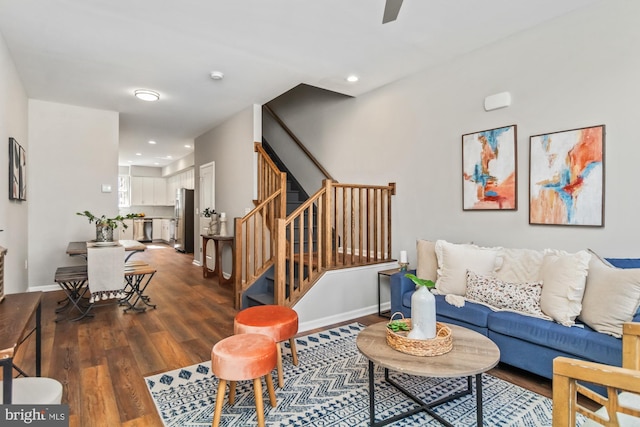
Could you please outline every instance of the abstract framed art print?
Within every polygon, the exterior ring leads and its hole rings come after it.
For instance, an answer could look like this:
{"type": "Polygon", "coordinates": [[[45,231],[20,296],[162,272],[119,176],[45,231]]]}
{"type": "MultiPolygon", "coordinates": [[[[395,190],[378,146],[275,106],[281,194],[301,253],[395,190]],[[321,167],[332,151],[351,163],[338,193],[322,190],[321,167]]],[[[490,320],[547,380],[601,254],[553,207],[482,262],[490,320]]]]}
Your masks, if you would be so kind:
{"type": "Polygon", "coordinates": [[[596,126],[531,136],[530,141],[530,163],[529,224],[563,225],[604,227],[604,157],[605,125],[596,126]]]}
{"type": "Polygon", "coordinates": [[[463,210],[517,210],[517,157],[516,148],[517,128],[515,124],[509,126],[462,135],[463,169],[463,210]]]}

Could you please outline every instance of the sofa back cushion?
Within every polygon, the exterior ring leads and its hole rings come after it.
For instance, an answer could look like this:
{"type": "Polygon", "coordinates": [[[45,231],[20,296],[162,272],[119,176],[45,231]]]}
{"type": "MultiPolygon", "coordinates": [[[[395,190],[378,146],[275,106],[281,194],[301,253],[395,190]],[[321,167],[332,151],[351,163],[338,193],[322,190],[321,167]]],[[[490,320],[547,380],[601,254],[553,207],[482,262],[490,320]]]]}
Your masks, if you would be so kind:
{"type": "Polygon", "coordinates": [[[512,248],[502,248],[501,255],[503,260],[501,266],[496,272],[496,277],[503,281],[514,283],[518,283],[535,282],[539,280],[539,274],[544,256],[544,251],[540,250],[512,248]]]}
{"type": "Polygon", "coordinates": [[[416,243],[417,255],[417,259],[416,276],[422,279],[431,280],[435,282],[437,278],[437,273],[438,263],[435,251],[435,242],[426,240],[419,239],[416,243]]]}
{"type": "Polygon", "coordinates": [[[541,311],[559,323],[565,326],[571,326],[575,323],[575,319],[581,312],[586,280],[591,256],[588,251],[582,251],[572,254],[562,251],[547,249],[540,270],[540,278],[543,283],[541,298],[541,311]]]}
{"type": "Polygon", "coordinates": [[[493,273],[499,265],[501,259],[497,257],[501,248],[484,248],[469,244],[455,244],[442,240],[438,240],[435,245],[435,250],[438,263],[436,286],[437,293],[442,294],[451,294],[464,296],[466,292],[466,281],[467,269],[482,275],[489,275],[493,273]]]}
{"type": "MultiPolygon", "coordinates": [[[[622,337],[622,323],[633,321],[637,314],[640,303],[640,268],[617,268],[610,265],[604,260],[597,256],[592,256],[589,266],[589,273],[582,303],[582,311],[579,317],[585,324],[597,331],[617,337],[622,337]]],[[[630,261],[624,265],[637,265],[630,261]]]]}

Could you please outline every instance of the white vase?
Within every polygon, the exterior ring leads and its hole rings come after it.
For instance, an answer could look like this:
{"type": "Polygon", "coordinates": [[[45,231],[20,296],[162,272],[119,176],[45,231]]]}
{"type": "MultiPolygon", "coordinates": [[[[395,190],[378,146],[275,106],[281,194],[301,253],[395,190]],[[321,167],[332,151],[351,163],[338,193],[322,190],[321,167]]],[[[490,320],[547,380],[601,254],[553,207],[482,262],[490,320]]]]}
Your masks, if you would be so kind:
{"type": "Polygon", "coordinates": [[[433,339],[436,335],[436,319],[435,298],[426,286],[418,286],[418,288],[413,294],[411,300],[411,320],[412,328],[407,337],[413,339],[433,339]]]}

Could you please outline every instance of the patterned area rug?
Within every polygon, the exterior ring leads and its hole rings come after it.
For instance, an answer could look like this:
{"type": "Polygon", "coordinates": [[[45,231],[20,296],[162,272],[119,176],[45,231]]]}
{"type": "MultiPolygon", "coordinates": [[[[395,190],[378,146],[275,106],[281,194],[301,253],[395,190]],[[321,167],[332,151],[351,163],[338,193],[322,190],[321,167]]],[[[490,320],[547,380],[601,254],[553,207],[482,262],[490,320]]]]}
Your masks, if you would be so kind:
{"type": "MultiPolygon", "coordinates": [[[[285,385],[283,389],[277,388],[277,379],[274,371],[277,402],[276,408],[271,407],[263,386],[266,426],[367,426],[369,422],[368,373],[367,359],[358,352],[355,342],[358,332],[365,327],[355,323],[298,338],[296,342],[300,362],[298,366],[292,365],[289,348],[283,351],[285,385]]],[[[210,360],[196,365],[148,377],[146,382],[160,415],[166,426],[177,427],[211,426],[218,380],[211,375],[210,360]]],[[[484,425],[489,426],[551,426],[551,400],[505,381],[483,374],[484,425]]],[[[466,379],[424,378],[391,372],[391,376],[425,401],[431,401],[466,386],[466,379]]],[[[221,421],[221,426],[257,426],[252,383],[246,380],[237,384],[236,402],[231,408],[225,400],[221,421]]],[[[383,380],[383,369],[379,368],[376,374],[376,415],[378,420],[414,407],[414,403],[383,380]]],[[[473,393],[438,407],[435,412],[456,426],[476,426],[475,388],[473,393]]],[[[439,422],[422,412],[389,425],[396,426],[439,426],[439,422]]]]}

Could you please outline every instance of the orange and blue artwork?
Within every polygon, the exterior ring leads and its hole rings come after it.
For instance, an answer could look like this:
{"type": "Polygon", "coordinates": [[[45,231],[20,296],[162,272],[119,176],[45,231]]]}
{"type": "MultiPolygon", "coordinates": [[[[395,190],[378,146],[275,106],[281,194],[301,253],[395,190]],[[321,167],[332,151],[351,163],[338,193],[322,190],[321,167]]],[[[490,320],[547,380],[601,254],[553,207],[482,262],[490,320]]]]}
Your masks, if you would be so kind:
{"type": "Polygon", "coordinates": [[[469,134],[462,135],[463,161],[463,210],[517,210],[516,155],[516,125],[503,127],[469,134]]]}
{"type": "Polygon", "coordinates": [[[604,226],[604,147],[605,125],[531,136],[530,143],[530,224],[570,225],[587,226],[604,226]]]}

